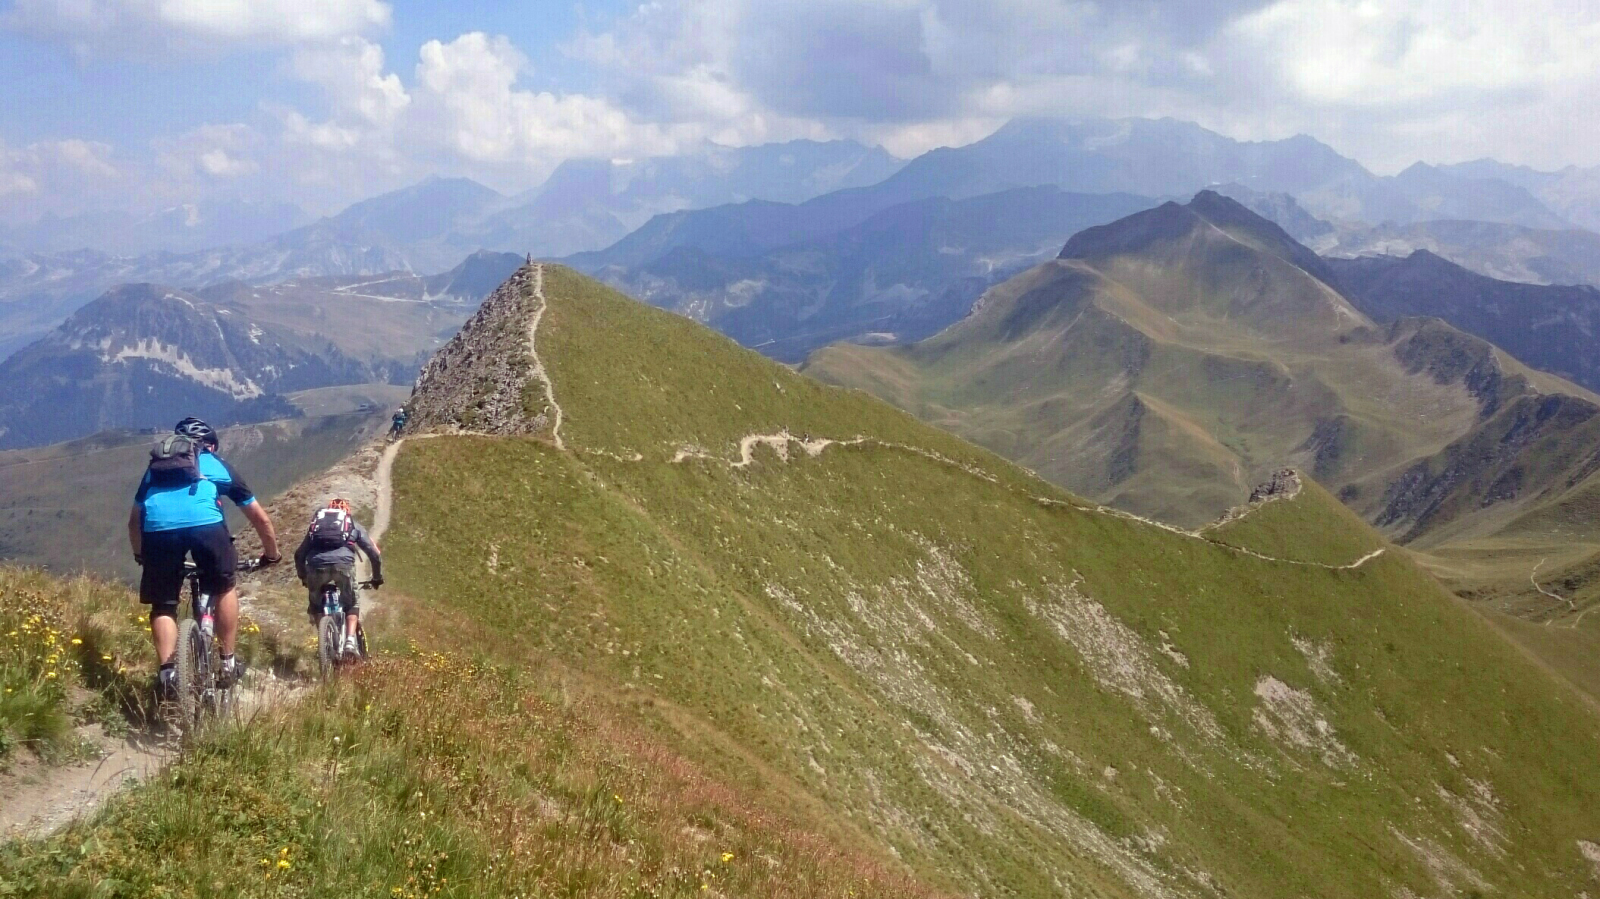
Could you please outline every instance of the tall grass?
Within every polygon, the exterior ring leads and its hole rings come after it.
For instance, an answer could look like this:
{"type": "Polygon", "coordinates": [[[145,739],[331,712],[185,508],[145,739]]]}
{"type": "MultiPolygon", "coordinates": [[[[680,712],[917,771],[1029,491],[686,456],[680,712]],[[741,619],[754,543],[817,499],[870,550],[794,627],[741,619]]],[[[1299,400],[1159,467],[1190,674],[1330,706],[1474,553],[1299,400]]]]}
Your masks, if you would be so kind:
{"type": "Polygon", "coordinates": [[[149,786],[47,842],[0,847],[0,875],[19,896],[81,897],[208,896],[376,896],[394,899],[483,896],[684,897],[692,896],[917,897],[931,894],[874,864],[801,831],[631,731],[603,709],[564,698],[558,686],[438,654],[378,660],[293,707],[280,708],[252,726],[222,732],[149,786]]]}
{"type": "MultiPolygon", "coordinates": [[[[81,749],[73,725],[99,722],[113,733],[156,725],[152,688],[156,665],[149,637],[147,611],[124,585],[90,576],[60,578],[36,569],[0,564],[0,716],[0,767],[14,761],[21,750],[51,762],[72,757],[81,749]]],[[[284,640],[245,618],[241,623],[239,653],[252,664],[275,664],[284,651],[284,640]]]]}

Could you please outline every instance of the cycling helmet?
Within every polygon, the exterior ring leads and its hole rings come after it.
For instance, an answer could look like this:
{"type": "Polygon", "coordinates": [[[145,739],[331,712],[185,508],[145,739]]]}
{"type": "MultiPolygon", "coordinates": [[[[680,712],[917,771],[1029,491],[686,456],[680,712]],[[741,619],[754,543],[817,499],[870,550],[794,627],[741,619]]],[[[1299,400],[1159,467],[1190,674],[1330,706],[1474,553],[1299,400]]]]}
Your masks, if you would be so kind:
{"type": "Polygon", "coordinates": [[[214,449],[219,447],[219,438],[213,428],[203,420],[193,417],[187,417],[175,425],[174,434],[191,438],[214,449]]]}
{"type": "Polygon", "coordinates": [[[330,500],[327,507],[333,509],[343,511],[347,513],[351,512],[351,506],[347,499],[341,498],[335,498],[330,500]]]}

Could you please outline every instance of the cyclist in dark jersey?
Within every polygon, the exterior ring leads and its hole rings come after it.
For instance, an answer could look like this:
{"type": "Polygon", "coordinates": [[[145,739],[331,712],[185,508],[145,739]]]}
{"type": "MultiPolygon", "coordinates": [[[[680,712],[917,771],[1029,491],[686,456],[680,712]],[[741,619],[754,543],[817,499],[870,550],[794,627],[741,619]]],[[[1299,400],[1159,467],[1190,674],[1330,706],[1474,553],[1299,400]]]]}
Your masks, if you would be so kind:
{"type": "Polygon", "coordinates": [[[173,428],[176,434],[191,438],[203,448],[196,459],[201,480],[188,484],[156,484],[148,470],[140,483],[128,523],[129,537],[135,559],[143,568],[140,586],[141,602],[150,606],[150,626],[160,668],[158,684],[164,695],[171,695],[176,673],[177,613],[184,581],[184,558],[191,556],[199,571],[199,588],[216,598],[216,621],[225,679],[234,680],[239,670],[234,657],[238,618],[238,605],[234,579],[238,560],[220,503],[224,496],[237,506],[258,534],[263,548],[260,564],[273,564],[281,560],[272,522],[236,470],[216,454],[220,441],[212,428],[197,418],[186,418],[173,428]]]}

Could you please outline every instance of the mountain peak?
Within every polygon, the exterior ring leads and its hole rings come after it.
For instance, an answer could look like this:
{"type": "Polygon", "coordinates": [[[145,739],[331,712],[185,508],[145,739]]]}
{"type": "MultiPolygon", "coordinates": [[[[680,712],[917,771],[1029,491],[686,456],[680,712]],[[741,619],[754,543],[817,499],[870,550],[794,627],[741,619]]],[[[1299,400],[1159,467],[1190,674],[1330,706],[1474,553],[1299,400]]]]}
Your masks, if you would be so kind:
{"type": "Polygon", "coordinates": [[[1275,223],[1259,215],[1237,201],[1213,190],[1199,191],[1188,204],[1169,202],[1110,224],[1087,229],[1073,236],[1063,248],[1058,259],[1089,259],[1135,252],[1182,237],[1198,228],[1209,226],[1231,237],[1245,235],[1262,250],[1281,257],[1327,283],[1333,283],[1333,276],[1316,254],[1297,242],[1275,223]]]}

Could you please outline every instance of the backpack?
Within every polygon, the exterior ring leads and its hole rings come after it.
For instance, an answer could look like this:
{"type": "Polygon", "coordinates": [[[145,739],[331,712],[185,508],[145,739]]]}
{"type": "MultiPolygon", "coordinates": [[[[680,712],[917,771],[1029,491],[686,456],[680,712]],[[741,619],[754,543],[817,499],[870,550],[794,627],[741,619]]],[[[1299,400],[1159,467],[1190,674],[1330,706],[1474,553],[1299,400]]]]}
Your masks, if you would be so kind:
{"type": "Polygon", "coordinates": [[[173,434],[165,437],[151,449],[147,472],[152,483],[165,485],[194,484],[202,479],[199,467],[199,456],[201,449],[199,442],[188,436],[173,434]]]}
{"type": "Polygon", "coordinates": [[[319,551],[330,551],[344,548],[352,543],[354,528],[354,522],[350,515],[342,510],[329,508],[320,510],[316,515],[308,531],[312,548],[319,551]]]}

